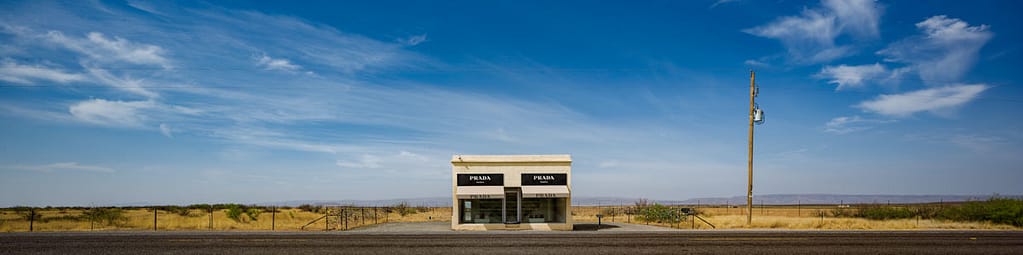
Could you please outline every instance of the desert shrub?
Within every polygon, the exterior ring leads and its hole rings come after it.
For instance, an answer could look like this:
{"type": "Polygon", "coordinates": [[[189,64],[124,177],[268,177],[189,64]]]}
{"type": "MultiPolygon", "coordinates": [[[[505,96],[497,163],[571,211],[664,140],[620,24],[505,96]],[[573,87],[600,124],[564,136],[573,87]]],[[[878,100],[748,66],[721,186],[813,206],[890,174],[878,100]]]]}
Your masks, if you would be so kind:
{"type": "Polygon", "coordinates": [[[258,216],[262,213],[262,210],[257,208],[249,208],[245,210],[245,213],[251,220],[256,221],[258,220],[258,216]]]}
{"type": "Polygon", "coordinates": [[[32,207],[15,207],[12,208],[15,212],[17,214],[23,219],[27,221],[33,220],[37,221],[42,220],[43,216],[39,213],[40,209],[32,207]]]}
{"type": "Polygon", "coordinates": [[[65,215],[67,214],[63,215],[48,217],[44,217],[40,220],[41,222],[58,221],[77,221],[85,219],[85,218],[81,216],[69,215],[65,215]]]}
{"type": "Polygon", "coordinates": [[[951,220],[962,221],[987,221],[1000,224],[1008,224],[1016,226],[1023,226],[1023,200],[1006,198],[992,198],[986,201],[972,201],[956,207],[947,208],[940,213],[940,217],[951,220]]]}
{"type": "Polygon", "coordinates": [[[209,212],[208,211],[215,206],[212,205],[210,204],[194,204],[187,206],[188,209],[195,210],[201,210],[205,212],[209,212]]]}
{"type": "Polygon", "coordinates": [[[655,203],[655,204],[641,208],[638,214],[639,214],[638,219],[644,221],[662,223],[674,223],[678,221],[677,214],[674,209],[666,206],[655,203]]]}
{"type": "Polygon", "coordinates": [[[858,217],[875,220],[900,219],[912,218],[918,215],[914,211],[904,207],[897,207],[875,206],[870,207],[860,208],[854,215],[858,217]]]}
{"type": "Polygon", "coordinates": [[[415,208],[411,208],[408,203],[409,202],[403,201],[393,207],[392,209],[397,212],[397,213],[403,217],[408,215],[417,213],[417,209],[416,211],[415,208]]]}
{"type": "Polygon", "coordinates": [[[848,208],[838,208],[831,210],[830,214],[831,214],[832,217],[857,217],[857,210],[848,208]]]}
{"type": "Polygon", "coordinates": [[[320,213],[323,208],[324,207],[318,206],[316,206],[308,204],[303,204],[297,207],[297,208],[303,211],[316,213],[320,213]]]}
{"type": "Polygon", "coordinates": [[[173,206],[159,206],[161,207],[157,207],[157,209],[179,215],[184,217],[188,217],[192,216],[189,207],[173,206]]]}
{"type": "Polygon", "coordinates": [[[241,215],[245,212],[244,208],[240,205],[236,204],[228,204],[225,206],[227,210],[226,212],[226,216],[230,219],[240,223],[241,220],[241,215]]]}
{"type": "Polygon", "coordinates": [[[127,222],[128,218],[124,215],[124,211],[119,208],[94,208],[84,212],[81,217],[88,220],[92,222],[99,222],[104,223],[109,226],[110,225],[119,226],[127,222]]]}
{"type": "Polygon", "coordinates": [[[921,218],[928,219],[936,218],[940,217],[941,212],[943,211],[939,209],[939,208],[931,206],[921,206],[914,209],[915,211],[915,215],[921,218]]]}

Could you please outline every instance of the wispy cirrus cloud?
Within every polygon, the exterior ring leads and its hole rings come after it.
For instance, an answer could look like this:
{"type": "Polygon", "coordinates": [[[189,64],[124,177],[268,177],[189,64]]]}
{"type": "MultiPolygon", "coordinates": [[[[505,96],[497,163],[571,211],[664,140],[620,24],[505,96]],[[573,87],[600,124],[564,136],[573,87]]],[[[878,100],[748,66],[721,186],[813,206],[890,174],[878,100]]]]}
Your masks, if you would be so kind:
{"type": "Polygon", "coordinates": [[[959,19],[938,15],[915,24],[922,34],[910,37],[891,44],[886,48],[876,53],[885,57],[885,61],[908,64],[912,69],[916,71],[925,84],[937,85],[960,81],[965,74],[975,65],[980,49],[994,36],[987,25],[971,26],[966,22],[959,19]]]}
{"type": "Polygon", "coordinates": [[[857,115],[855,116],[845,116],[833,118],[825,124],[825,132],[837,134],[845,134],[868,130],[879,124],[884,124],[894,122],[894,120],[874,119],[864,118],[857,115]]]}
{"type": "Polygon", "coordinates": [[[81,121],[96,124],[113,126],[134,127],[142,126],[145,117],[142,112],[156,107],[155,103],[151,101],[110,101],[102,99],[94,99],[75,103],[69,107],[69,113],[75,118],[81,121]]]}
{"type": "Polygon", "coordinates": [[[890,72],[883,66],[878,63],[871,65],[866,65],[850,66],[846,65],[830,66],[825,66],[817,75],[817,77],[827,79],[829,84],[836,84],[836,90],[841,90],[851,88],[856,88],[864,86],[867,82],[871,82],[883,77],[890,76],[890,72]]]}
{"type": "Polygon", "coordinates": [[[151,90],[146,88],[144,79],[136,79],[129,77],[120,77],[108,71],[108,70],[92,66],[86,66],[86,70],[91,76],[91,80],[97,83],[109,86],[115,89],[121,90],[129,93],[142,96],[148,98],[154,98],[159,96],[159,94],[151,90]]]}
{"type": "Polygon", "coordinates": [[[716,7],[724,4],[737,2],[740,0],[718,0],[716,1],[708,8],[712,9],[716,7]]]}
{"type": "Polygon", "coordinates": [[[881,95],[874,99],[865,101],[855,106],[866,111],[896,117],[905,117],[920,112],[929,112],[940,114],[940,111],[951,110],[961,106],[973,100],[991,86],[983,84],[971,84],[969,85],[956,85],[924,89],[900,94],[895,94],[881,95]]]}
{"type": "Polygon", "coordinates": [[[257,65],[261,66],[267,70],[275,70],[293,72],[301,69],[301,66],[291,63],[291,61],[287,59],[277,58],[273,58],[268,56],[264,54],[257,59],[257,65]]]}
{"type": "Polygon", "coordinates": [[[415,46],[427,41],[427,37],[426,33],[421,35],[416,35],[405,38],[399,39],[399,42],[404,45],[409,46],[415,46]]]}
{"type": "Polygon", "coordinates": [[[162,123],[159,125],[159,129],[162,135],[169,138],[173,138],[173,132],[169,125],[165,124],[167,123],[162,123]]]}
{"type": "Polygon", "coordinates": [[[823,0],[819,8],[804,9],[800,15],[783,17],[764,25],[742,30],[743,32],[757,36],[779,40],[786,48],[791,62],[802,64],[809,64],[826,62],[850,55],[854,52],[854,47],[849,45],[838,45],[835,40],[840,36],[847,35],[859,39],[873,39],[879,37],[879,22],[882,10],[874,1],[866,0],[823,0]]]}
{"type": "Polygon", "coordinates": [[[35,65],[23,65],[9,59],[4,59],[0,64],[0,80],[16,83],[25,84],[34,84],[39,81],[43,81],[54,82],[63,84],[85,80],[85,76],[81,74],[67,72],[58,68],[35,65]]]}
{"type": "Polygon", "coordinates": [[[0,168],[7,169],[42,172],[47,173],[61,171],[95,172],[98,173],[112,173],[116,171],[112,168],[90,165],[83,165],[76,162],[60,162],[56,163],[39,165],[22,165],[0,166],[0,168]]]}
{"type": "Polygon", "coordinates": [[[123,62],[146,65],[155,65],[167,68],[171,67],[169,60],[164,57],[165,51],[162,47],[149,44],[139,43],[134,42],[118,37],[109,38],[102,33],[98,32],[90,32],[86,34],[84,38],[69,36],[65,36],[61,31],[49,31],[42,37],[53,43],[74,51],[87,55],[93,60],[104,63],[123,62]]]}

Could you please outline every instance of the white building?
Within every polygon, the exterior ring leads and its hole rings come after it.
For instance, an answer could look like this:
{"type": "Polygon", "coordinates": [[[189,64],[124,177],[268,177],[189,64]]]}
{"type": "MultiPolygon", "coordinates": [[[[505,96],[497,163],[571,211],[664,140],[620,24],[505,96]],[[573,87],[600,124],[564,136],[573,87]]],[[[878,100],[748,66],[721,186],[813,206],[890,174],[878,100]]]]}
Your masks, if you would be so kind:
{"type": "Polygon", "coordinates": [[[571,155],[454,155],[452,159],[452,187],[453,195],[452,230],[524,230],[528,229],[545,230],[572,230],[571,205],[571,155]]]}

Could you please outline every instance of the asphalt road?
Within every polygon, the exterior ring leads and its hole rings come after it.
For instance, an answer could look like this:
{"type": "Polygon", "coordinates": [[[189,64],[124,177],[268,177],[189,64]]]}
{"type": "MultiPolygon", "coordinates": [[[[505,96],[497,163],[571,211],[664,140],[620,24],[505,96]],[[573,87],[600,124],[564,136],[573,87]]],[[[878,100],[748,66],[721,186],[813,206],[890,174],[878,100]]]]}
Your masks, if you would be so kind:
{"type": "Polygon", "coordinates": [[[361,254],[621,254],[650,253],[673,254],[937,254],[1023,254],[1023,231],[1007,232],[973,231],[852,232],[848,231],[823,232],[817,231],[691,231],[669,232],[558,232],[490,232],[412,233],[406,234],[337,232],[299,233],[175,232],[65,233],[36,233],[0,234],[0,254],[304,254],[327,253],[361,254]]]}

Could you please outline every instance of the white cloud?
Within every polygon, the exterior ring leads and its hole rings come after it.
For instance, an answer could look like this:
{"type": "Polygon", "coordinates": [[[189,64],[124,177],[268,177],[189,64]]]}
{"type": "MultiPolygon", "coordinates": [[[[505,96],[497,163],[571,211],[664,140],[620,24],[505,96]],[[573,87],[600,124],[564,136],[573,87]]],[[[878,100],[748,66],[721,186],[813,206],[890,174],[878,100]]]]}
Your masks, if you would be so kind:
{"type": "Polygon", "coordinates": [[[66,171],[83,171],[88,172],[111,173],[115,172],[115,170],[107,167],[84,165],[82,165],[76,162],[59,162],[61,163],[56,163],[41,165],[32,165],[10,166],[5,166],[0,168],[43,172],[66,171]]]}
{"type": "Polygon", "coordinates": [[[125,62],[134,64],[149,65],[157,65],[166,68],[170,68],[170,61],[164,58],[165,50],[158,46],[132,42],[119,37],[109,38],[98,32],[89,32],[85,38],[81,38],[69,37],[58,31],[49,31],[43,38],[71,50],[84,54],[97,61],[109,63],[112,62],[125,62]]]}
{"type": "Polygon", "coordinates": [[[919,75],[924,82],[933,85],[959,81],[976,63],[980,49],[992,38],[993,34],[986,25],[972,26],[961,20],[940,15],[931,17],[915,25],[922,33],[922,35],[908,38],[891,44],[886,48],[877,52],[888,61],[909,64],[919,75]]]}
{"type": "Polygon", "coordinates": [[[421,35],[411,36],[407,38],[401,39],[399,39],[399,42],[404,45],[409,46],[414,46],[422,43],[427,41],[427,37],[426,33],[421,35]]]}
{"type": "Polygon", "coordinates": [[[336,163],[337,166],[344,168],[369,169],[381,168],[381,158],[373,155],[363,154],[358,160],[352,161],[346,161],[338,160],[336,163]]]}
{"type": "Polygon", "coordinates": [[[165,136],[165,137],[172,138],[173,136],[171,128],[167,124],[163,123],[162,122],[159,126],[159,127],[161,134],[165,136]]]}
{"type": "Polygon", "coordinates": [[[825,124],[825,132],[839,134],[844,134],[866,130],[870,129],[879,124],[883,124],[893,122],[893,120],[869,119],[858,116],[844,116],[834,118],[825,124]]]}
{"type": "Polygon", "coordinates": [[[865,38],[875,38],[879,37],[879,23],[882,10],[875,2],[875,0],[826,0],[821,2],[836,18],[838,30],[850,33],[852,35],[865,38]]]}
{"type": "Polygon", "coordinates": [[[81,121],[89,123],[113,126],[136,127],[142,126],[145,118],[141,113],[142,110],[155,108],[155,103],[151,101],[109,101],[102,99],[93,99],[80,102],[70,106],[69,111],[72,116],[81,121]]]}
{"type": "Polygon", "coordinates": [[[892,116],[908,116],[918,112],[926,111],[941,114],[937,111],[950,110],[965,104],[973,100],[982,92],[989,88],[986,84],[973,84],[971,85],[958,85],[925,89],[901,94],[881,95],[872,100],[864,101],[856,106],[866,111],[892,116]]]}
{"type": "Polygon", "coordinates": [[[738,2],[740,0],[718,0],[714,2],[709,8],[714,8],[720,5],[728,3],[738,2]]]}
{"type": "Polygon", "coordinates": [[[786,48],[792,61],[799,63],[817,63],[829,61],[849,55],[854,50],[849,46],[836,45],[835,41],[840,35],[847,34],[859,39],[872,39],[878,37],[878,27],[881,9],[874,1],[866,0],[823,0],[822,8],[806,9],[798,16],[789,16],[780,18],[768,24],[743,30],[743,32],[758,36],[780,40],[786,48]]]}
{"type": "Polygon", "coordinates": [[[399,152],[399,157],[420,161],[428,161],[428,157],[415,153],[403,150],[399,152]]]}
{"type": "Polygon", "coordinates": [[[825,66],[817,75],[817,77],[828,79],[830,84],[837,84],[836,90],[842,90],[847,88],[862,87],[866,82],[875,81],[879,79],[891,76],[884,66],[877,63],[871,65],[847,66],[849,65],[829,66],[825,66]]]}
{"type": "Polygon", "coordinates": [[[9,59],[0,63],[0,80],[16,83],[27,84],[34,84],[36,80],[50,81],[60,83],[68,83],[85,80],[82,74],[68,73],[61,70],[42,66],[21,65],[9,59]]]}
{"type": "Polygon", "coordinates": [[[301,66],[292,63],[286,59],[278,59],[272,58],[264,54],[257,60],[257,64],[267,70],[277,70],[291,72],[296,71],[301,69],[301,66]]]}
{"type": "Polygon", "coordinates": [[[127,4],[132,7],[143,11],[151,13],[160,15],[164,15],[164,14],[160,12],[153,6],[149,3],[140,1],[127,1],[127,4]]]}
{"type": "Polygon", "coordinates": [[[113,87],[120,90],[149,98],[155,98],[159,96],[156,92],[151,91],[144,86],[144,81],[140,79],[133,79],[129,77],[119,77],[103,69],[88,67],[86,69],[90,75],[94,78],[95,82],[113,87]]]}
{"type": "Polygon", "coordinates": [[[769,67],[770,65],[764,62],[756,60],[750,59],[745,61],[744,60],[744,64],[751,67],[769,67]]]}

